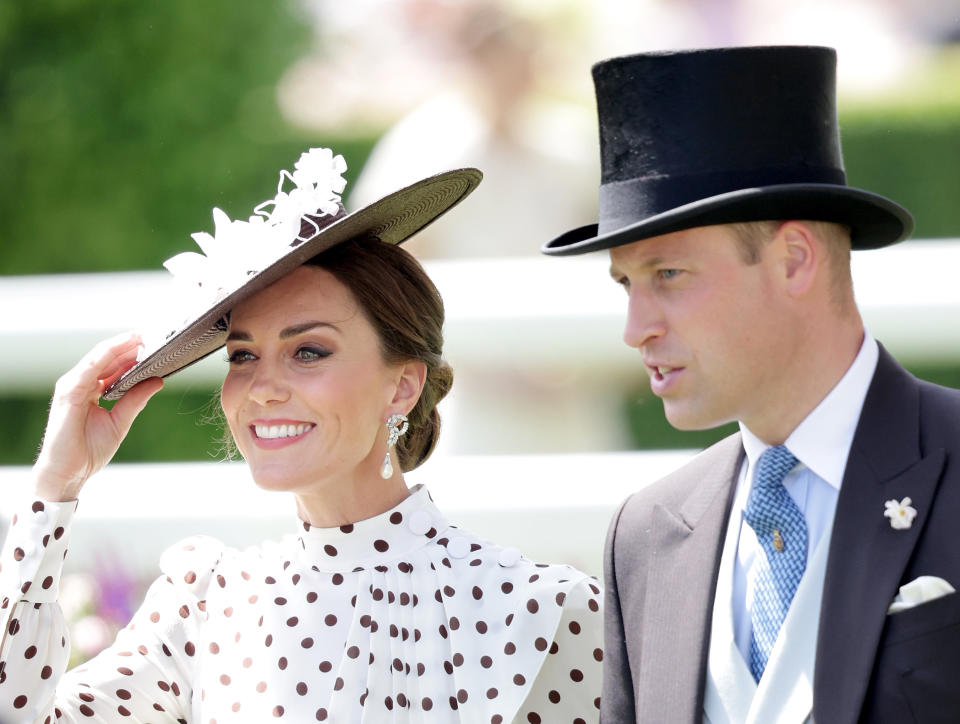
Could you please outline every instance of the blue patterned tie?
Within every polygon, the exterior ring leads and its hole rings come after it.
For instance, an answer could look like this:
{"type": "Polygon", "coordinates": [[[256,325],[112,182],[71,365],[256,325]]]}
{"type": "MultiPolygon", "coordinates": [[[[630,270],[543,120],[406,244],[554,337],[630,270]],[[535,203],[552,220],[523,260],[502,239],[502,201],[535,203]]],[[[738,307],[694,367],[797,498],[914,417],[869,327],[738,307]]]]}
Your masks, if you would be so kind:
{"type": "Polygon", "coordinates": [[[746,521],[754,531],[763,551],[757,560],[751,619],[752,631],[750,646],[749,665],[755,680],[759,682],[799,583],[805,570],[808,540],[807,526],[803,515],[783,485],[783,480],[799,460],[783,445],[767,449],[759,458],[753,485],[748,498],[744,514],[746,521]]]}

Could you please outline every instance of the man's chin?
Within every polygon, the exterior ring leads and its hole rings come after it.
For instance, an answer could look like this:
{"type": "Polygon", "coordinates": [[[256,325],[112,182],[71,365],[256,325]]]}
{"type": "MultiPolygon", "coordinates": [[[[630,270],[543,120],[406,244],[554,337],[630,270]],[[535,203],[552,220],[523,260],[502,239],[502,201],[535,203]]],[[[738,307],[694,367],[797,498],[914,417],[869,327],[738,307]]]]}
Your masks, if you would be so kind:
{"type": "Polygon", "coordinates": [[[733,418],[727,418],[717,415],[711,415],[699,410],[692,410],[686,407],[664,400],[664,414],[669,424],[676,429],[682,431],[698,431],[707,430],[719,427],[731,422],[733,418]]]}

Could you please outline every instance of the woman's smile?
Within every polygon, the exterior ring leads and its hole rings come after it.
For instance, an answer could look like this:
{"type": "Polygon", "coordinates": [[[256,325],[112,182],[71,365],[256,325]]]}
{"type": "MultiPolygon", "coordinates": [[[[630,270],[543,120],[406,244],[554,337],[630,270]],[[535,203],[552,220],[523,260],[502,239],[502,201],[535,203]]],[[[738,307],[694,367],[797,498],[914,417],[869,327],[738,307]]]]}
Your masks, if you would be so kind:
{"type": "Polygon", "coordinates": [[[283,419],[259,419],[251,422],[249,426],[253,440],[257,446],[263,449],[275,449],[293,444],[301,440],[315,427],[315,423],[283,419]]]}

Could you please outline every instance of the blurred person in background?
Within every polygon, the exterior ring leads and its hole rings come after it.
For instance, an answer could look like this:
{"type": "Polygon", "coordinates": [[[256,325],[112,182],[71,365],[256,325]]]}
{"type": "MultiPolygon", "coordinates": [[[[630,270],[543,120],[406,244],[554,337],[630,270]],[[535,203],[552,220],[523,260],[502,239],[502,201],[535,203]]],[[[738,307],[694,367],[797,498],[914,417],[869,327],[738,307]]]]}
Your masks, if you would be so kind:
{"type": "Polygon", "coordinates": [[[600,589],[592,579],[567,565],[534,565],[515,549],[497,546],[450,525],[423,486],[408,487],[403,476],[430,456],[440,430],[436,406],[450,388],[453,373],[442,357],[443,301],[420,265],[397,245],[460,201],[480,182],[480,172],[467,168],[423,179],[350,215],[340,206],[345,163],[326,149],[312,149],[281,176],[276,197],[258,206],[249,221],[232,220],[215,208],[216,235],[194,234],[205,254],[184,253],[166,262],[188,297],[181,323],[152,341],[132,335],[103,342],[58,381],[34,474],[35,498],[15,514],[0,560],[0,593],[4,627],[0,660],[0,721],[99,721],[407,721],[426,722],[597,721],[602,658],[600,589]],[[219,397],[230,433],[259,487],[293,494],[299,520],[292,536],[239,551],[202,535],[174,545],[161,558],[161,573],[127,627],[96,658],[65,674],[70,644],[58,599],[61,569],[81,488],[111,457],[164,377],[225,346],[230,365],[219,397]],[[109,411],[98,404],[102,397],[119,400],[109,411]]]}
{"type": "Polygon", "coordinates": [[[570,48],[557,34],[563,29],[566,37],[573,31],[563,25],[546,27],[547,20],[522,16],[505,1],[474,0],[452,3],[445,0],[405,0],[400,6],[405,28],[427,63],[447,69],[437,91],[404,116],[380,138],[365,165],[349,201],[355,204],[367,204],[390,189],[454,163],[482,167],[487,181],[477,192],[469,208],[418,235],[411,247],[422,257],[533,256],[545,230],[559,232],[595,211],[594,192],[589,180],[596,164],[594,151],[585,141],[589,120],[583,106],[560,99],[549,85],[557,69],[551,54],[559,44],[567,54],[570,48]]]}
{"type": "Polygon", "coordinates": [[[679,429],[705,429],[736,420],[741,430],[705,451],[682,469],[626,499],[610,525],[605,555],[606,637],[602,714],[605,721],[733,722],[954,722],[960,710],[960,596],[960,561],[954,540],[960,501],[960,392],[918,380],[902,368],[866,331],[853,295],[849,252],[886,246],[908,237],[914,225],[909,212],[887,198],[845,185],[835,102],[836,52],[825,47],[773,46],[650,53],[610,59],[595,65],[602,168],[599,224],[575,229],[545,244],[547,254],[562,255],[609,249],[611,274],[628,295],[624,342],[638,350],[669,422],[679,429]]]}

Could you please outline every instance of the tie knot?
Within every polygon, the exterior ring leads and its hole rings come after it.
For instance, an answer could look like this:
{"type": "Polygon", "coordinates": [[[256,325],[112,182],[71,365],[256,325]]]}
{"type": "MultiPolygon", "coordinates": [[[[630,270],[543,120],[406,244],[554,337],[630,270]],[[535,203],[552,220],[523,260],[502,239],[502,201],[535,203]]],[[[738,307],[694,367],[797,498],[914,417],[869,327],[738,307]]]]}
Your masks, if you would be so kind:
{"type": "Polygon", "coordinates": [[[797,465],[798,460],[784,444],[766,449],[758,460],[754,486],[762,488],[771,488],[781,484],[786,475],[797,465]]]}

